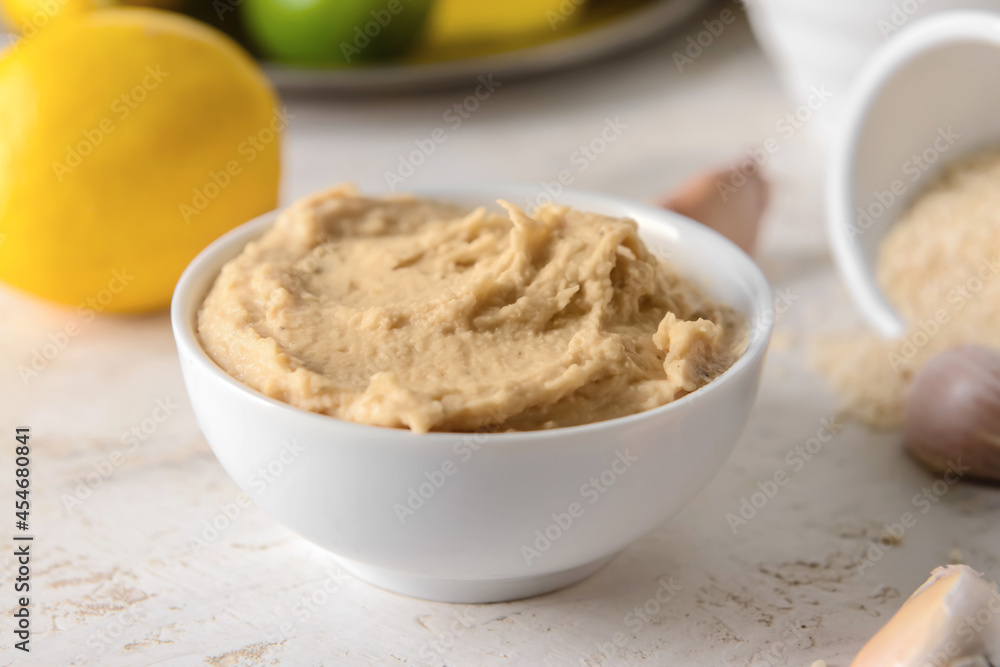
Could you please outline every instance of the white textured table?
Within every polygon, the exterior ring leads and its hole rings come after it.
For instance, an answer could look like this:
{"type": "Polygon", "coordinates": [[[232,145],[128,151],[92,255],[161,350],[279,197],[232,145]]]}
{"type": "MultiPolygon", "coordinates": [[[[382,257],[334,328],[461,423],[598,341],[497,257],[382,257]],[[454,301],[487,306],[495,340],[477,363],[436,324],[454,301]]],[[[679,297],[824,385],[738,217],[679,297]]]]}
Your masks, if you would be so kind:
{"type": "Polygon", "coordinates": [[[458,129],[443,114],[473,90],[381,99],[291,101],[285,180],[286,200],[344,179],[384,190],[384,173],[440,126],[448,136],[405,185],[474,180],[550,181],[570,169],[576,186],[650,200],[696,168],[720,162],[773,137],[779,149],[768,162],[778,191],[759,261],[786,300],[756,408],[734,456],[710,486],[676,519],[630,547],[586,582],[554,594],[514,603],[468,606],[431,603],[389,594],[340,573],[327,554],[294,535],[259,510],[234,505],[239,493],[199,434],[183,389],[166,314],[137,318],[102,317],[84,325],[38,376],[23,383],[16,370],[77,315],[3,291],[0,399],[4,445],[0,497],[13,514],[13,428],[30,424],[33,438],[32,653],[11,649],[16,567],[11,548],[2,549],[2,663],[9,664],[193,665],[486,664],[808,665],[817,658],[842,667],[914,587],[958,548],[966,562],[1000,579],[1000,491],[972,485],[951,486],[922,512],[914,497],[936,480],[900,453],[898,439],[849,425],[826,443],[813,440],[836,409],[821,380],[806,370],[804,347],[813,332],[854,322],[853,313],[832,272],[821,232],[820,156],[806,134],[780,122],[791,111],[742,21],[679,73],[672,58],[692,29],[655,48],[563,76],[502,84],[458,129]],[[584,171],[573,152],[599,135],[609,118],[627,126],[584,171]],[[899,545],[869,550],[884,528],[909,510],[918,517],[899,545]],[[733,531],[744,498],[761,506],[733,531]],[[230,525],[215,536],[205,526],[228,511],[230,525]],[[780,487],[767,484],[779,470],[788,476],[780,487]]]}

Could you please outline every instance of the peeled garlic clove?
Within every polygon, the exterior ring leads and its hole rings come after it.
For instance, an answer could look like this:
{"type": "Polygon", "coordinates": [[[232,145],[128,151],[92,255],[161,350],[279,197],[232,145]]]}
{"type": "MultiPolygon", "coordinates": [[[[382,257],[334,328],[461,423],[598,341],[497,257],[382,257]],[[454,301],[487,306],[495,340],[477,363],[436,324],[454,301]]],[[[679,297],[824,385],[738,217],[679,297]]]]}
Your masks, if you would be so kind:
{"type": "Polygon", "coordinates": [[[963,564],[935,568],[928,580],[912,594],[902,607],[876,635],[864,646],[850,667],[925,667],[929,665],[947,666],[1000,664],[1000,596],[994,584],[985,580],[973,569],[963,564]]]}
{"type": "Polygon", "coordinates": [[[767,206],[769,198],[769,185],[757,166],[750,174],[735,167],[703,172],[683,183],[665,198],[661,203],[663,207],[695,220],[723,234],[750,255],[755,248],[761,219],[767,206]]]}
{"type": "Polygon", "coordinates": [[[905,442],[911,453],[934,469],[943,470],[960,464],[970,477],[1000,481],[1000,352],[988,347],[970,344],[952,348],[934,357],[916,376],[908,393],[904,423],[905,442]]]}

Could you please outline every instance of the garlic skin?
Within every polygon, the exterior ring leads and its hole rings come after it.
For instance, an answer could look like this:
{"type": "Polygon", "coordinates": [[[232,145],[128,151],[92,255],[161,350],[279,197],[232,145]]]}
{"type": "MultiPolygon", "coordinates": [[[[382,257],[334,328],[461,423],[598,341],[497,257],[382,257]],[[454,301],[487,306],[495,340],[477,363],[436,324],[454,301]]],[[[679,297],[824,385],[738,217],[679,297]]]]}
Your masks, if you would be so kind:
{"type": "Polygon", "coordinates": [[[942,471],[959,462],[969,476],[1000,482],[1000,351],[984,346],[968,344],[949,349],[934,357],[915,377],[908,394],[904,419],[905,444],[911,453],[931,468],[942,471]]]}
{"type": "Polygon", "coordinates": [[[935,569],[928,580],[910,596],[901,608],[858,654],[850,667],[968,667],[1000,664],[1000,594],[994,584],[983,579],[979,573],[966,565],[949,565],[935,569]]]}
{"type": "Polygon", "coordinates": [[[727,237],[747,253],[752,255],[756,245],[761,220],[768,204],[770,193],[769,183],[760,173],[760,166],[755,164],[754,170],[741,171],[738,166],[703,172],[687,180],[671,192],[661,203],[663,207],[702,223],[727,237]]]}

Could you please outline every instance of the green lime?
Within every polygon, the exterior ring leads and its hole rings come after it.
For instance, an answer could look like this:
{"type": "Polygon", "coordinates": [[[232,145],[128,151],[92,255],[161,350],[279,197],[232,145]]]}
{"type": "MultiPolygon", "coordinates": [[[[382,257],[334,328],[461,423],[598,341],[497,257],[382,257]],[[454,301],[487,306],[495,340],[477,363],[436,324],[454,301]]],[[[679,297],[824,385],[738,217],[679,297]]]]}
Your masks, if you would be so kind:
{"type": "Polygon", "coordinates": [[[243,18],[252,41],[265,57],[277,62],[310,66],[341,64],[359,64],[396,58],[406,53],[420,37],[432,0],[245,0],[243,4],[243,18]]]}

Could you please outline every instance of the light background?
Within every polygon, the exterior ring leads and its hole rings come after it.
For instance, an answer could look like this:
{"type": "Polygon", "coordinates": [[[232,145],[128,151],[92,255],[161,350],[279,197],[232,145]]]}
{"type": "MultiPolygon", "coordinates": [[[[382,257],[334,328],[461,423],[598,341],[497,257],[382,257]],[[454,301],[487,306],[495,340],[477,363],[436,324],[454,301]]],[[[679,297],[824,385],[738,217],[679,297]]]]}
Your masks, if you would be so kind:
{"type": "MultiPolygon", "coordinates": [[[[101,317],[83,328],[39,376],[23,384],[14,370],[77,315],[0,290],[1,432],[26,424],[33,428],[34,612],[33,653],[25,657],[3,641],[0,658],[4,664],[193,665],[580,664],[621,631],[627,639],[614,660],[588,664],[714,665],[808,665],[817,658],[844,667],[859,647],[953,549],[993,579],[1000,577],[1000,492],[971,484],[955,487],[861,575],[855,565],[889,522],[914,509],[911,498],[935,480],[900,453],[898,438],[849,425],[798,472],[785,463],[785,454],[808,440],[835,411],[835,401],[805,363],[805,349],[816,332],[858,322],[830,264],[822,232],[821,151],[808,125],[786,140],[775,125],[796,106],[787,101],[742,18],[681,73],[671,57],[700,29],[697,21],[648,49],[573,72],[502,85],[406,183],[414,186],[477,180],[538,181],[554,179],[578,146],[596,137],[607,118],[620,118],[629,128],[573,185],[652,201],[701,167],[721,164],[775,136],[781,148],[767,166],[776,194],[758,259],[773,285],[795,299],[778,323],[758,403],[736,452],[712,484],[677,518],[629,548],[593,577],[572,588],[531,600],[484,606],[452,606],[399,597],[352,579],[326,581],[336,569],[329,555],[294,535],[255,507],[244,510],[207,550],[196,553],[190,540],[240,494],[201,438],[187,403],[166,314],[137,318],[101,317]],[[84,480],[122,444],[121,435],[150,417],[158,399],[170,399],[180,407],[94,489],[84,480]],[[736,535],[725,519],[780,469],[791,479],[736,535]],[[654,597],[661,578],[672,578],[682,589],[634,633],[626,614],[654,597]],[[83,483],[92,493],[71,510],[62,501],[83,483]],[[304,621],[301,602],[312,595],[317,601],[304,621]],[[292,629],[279,641],[269,640],[287,621],[292,629]]],[[[289,100],[284,202],[339,181],[352,180],[365,189],[385,190],[384,173],[436,127],[448,127],[441,115],[471,92],[473,86],[414,97],[289,100]]],[[[0,555],[1,587],[9,592],[15,563],[0,555]]],[[[12,481],[3,475],[0,497],[13,497],[12,481]]],[[[13,448],[3,448],[5,471],[13,448]]],[[[0,629],[9,636],[9,614],[0,629]]]]}

